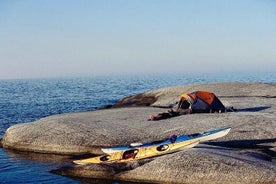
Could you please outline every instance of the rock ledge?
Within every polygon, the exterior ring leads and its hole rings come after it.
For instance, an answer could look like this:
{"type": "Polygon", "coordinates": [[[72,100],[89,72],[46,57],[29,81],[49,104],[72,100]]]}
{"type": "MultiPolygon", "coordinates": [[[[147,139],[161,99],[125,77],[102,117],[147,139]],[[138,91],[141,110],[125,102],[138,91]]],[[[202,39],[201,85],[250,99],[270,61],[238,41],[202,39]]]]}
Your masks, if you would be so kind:
{"type": "Polygon", "coordinates": [[[199,145],[191,149],[150,159],[128,163],[124,165],[98,165],[76,166],[54,172],[64,175],[91,178],[112,179],[126,181],[169,183],[276,183],[276,166],[275,162],[276,140],[276,110],[276,84],[250,83],[214,83],[210,84],[193,85],[165,88],[147,92],[135,96],[124,98],[113,107],[128,107],[126,108],[115,108],[86,112],[65,114],[47,117],[34,122],[19,124],[9,127],[1,141],[3,148],[45,153],[50,153],[70,155],[95,154],[102,154],[100,147],[105,147],[128,144],[134,142],[144,142],[166,138],[171,134],[189,134],[229,126],[233,127],[230,133],[225,137],[199,145]],[[147,121],[148,115],[162,112],[166,109],[157,107],[174,107],[181,93],[186,92],[192,92],[197,90],[205,90],[214,92],[222,101],[226,105],[231,105],[239,110],[235,113],[213,114],[192,114],[154,122],[147,121]]]}

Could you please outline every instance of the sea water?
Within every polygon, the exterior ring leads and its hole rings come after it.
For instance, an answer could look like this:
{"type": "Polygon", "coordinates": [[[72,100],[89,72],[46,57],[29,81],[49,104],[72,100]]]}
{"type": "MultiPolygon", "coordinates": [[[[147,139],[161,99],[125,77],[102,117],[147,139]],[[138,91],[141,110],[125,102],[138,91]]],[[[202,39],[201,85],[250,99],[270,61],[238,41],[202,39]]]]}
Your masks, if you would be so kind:
{"type": "MultiPolygon", "coordinates": [[[[118,76],[96,77],[69,78],[51,79],[32,79],[10,80],[0,80],[0,137],[2,137],[8,127],[20,123],[34,121],[44,117],[52,115],[72,112],[91,111],[103,106],[113,104],[124,97],[164,87],[174,86],[215,82],[251,82],[276,83],[276,73],[245,73],[209,74],[187,75],[183,74],[163,75],[118,76]]],[[[64,160],[49,159],[48,156],[33,155],[25,153],[13,152],[8,150],[0,149],[0,183],[83,183],[83,180],[73,179],[53,174],[48,171],[50,171],[66,165],[68,161],[64,160]]],[[[91,180],[87,183],[96,183],[101,181],[95,180],[91,180]]]]}

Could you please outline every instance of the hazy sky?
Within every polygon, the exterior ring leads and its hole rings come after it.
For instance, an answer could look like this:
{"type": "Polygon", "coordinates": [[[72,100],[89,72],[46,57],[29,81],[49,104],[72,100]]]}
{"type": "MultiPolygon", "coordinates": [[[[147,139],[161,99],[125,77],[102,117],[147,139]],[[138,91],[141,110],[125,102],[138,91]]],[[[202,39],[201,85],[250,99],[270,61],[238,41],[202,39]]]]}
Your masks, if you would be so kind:
{"type": "Polygon", "coordinates": [[[0,79],[11,78],[30,78],[76,76],[159,73],[181,73],[231,72],[235,71],[242,72],[262,72],[267,71],[276,72],[276,1],[270,0],[213,0],[96,0],[0,0],[0,79]]]}

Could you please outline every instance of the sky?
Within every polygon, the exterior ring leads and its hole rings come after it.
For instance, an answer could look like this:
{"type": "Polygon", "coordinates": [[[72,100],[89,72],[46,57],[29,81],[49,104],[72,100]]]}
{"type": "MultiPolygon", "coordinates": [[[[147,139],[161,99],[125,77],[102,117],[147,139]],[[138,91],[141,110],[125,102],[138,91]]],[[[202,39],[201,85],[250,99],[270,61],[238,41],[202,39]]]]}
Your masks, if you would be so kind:
{"type": "Polygon", "coordinates": [[[51,77],[95,76],[110,75],[181,73],[185,74],[194,73],[239,72],[276,72],[276,1],[269,0],[170,0],[54,0],[0,0],[0,79],[42,78],[51,77]]]}

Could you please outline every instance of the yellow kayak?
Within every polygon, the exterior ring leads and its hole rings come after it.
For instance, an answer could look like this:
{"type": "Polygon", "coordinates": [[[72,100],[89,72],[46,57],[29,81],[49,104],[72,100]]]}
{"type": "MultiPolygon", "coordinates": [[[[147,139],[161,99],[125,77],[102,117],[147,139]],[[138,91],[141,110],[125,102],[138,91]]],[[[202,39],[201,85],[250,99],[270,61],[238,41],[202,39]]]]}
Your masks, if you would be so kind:
{"type": "Polygon", "coordinates": [[[177,141],[177,138],[175,141],[168,144],[156,145],[143,147],[139,147],[131,149],[116,152],[99,156],[94,157],[86,159],[77,160],[73,161],[75,164],[79,164],[82,165],[96,163],[96,164],[101,163],[120,163],[132,161],[142,159],[153,157],[177,151],[182,149],[189,148],[196,146],[199,142],[198,140],[193,140],[177,141]]]}
{"type": "Polygon", "coordinates": [[[170,137],[163,140],[149,142],[141,143],[132,143],[129,145],[124,145],[106,148],[103,148],[101,149],[104,153],[109,154],[120,151],[124,151],[126,150],[144,147],[152,146],[156,146],[165,144],[169,144],[173,142],[181,142],[188,140],[196,140],[200,142],[203,142],[219,138],[224,136],[228,134],[231,129],[231,127],[223,127],[225,128],[221,128],[203,132],[191,134],[178,135],[180,136],[173,135],[170,137]]]}

